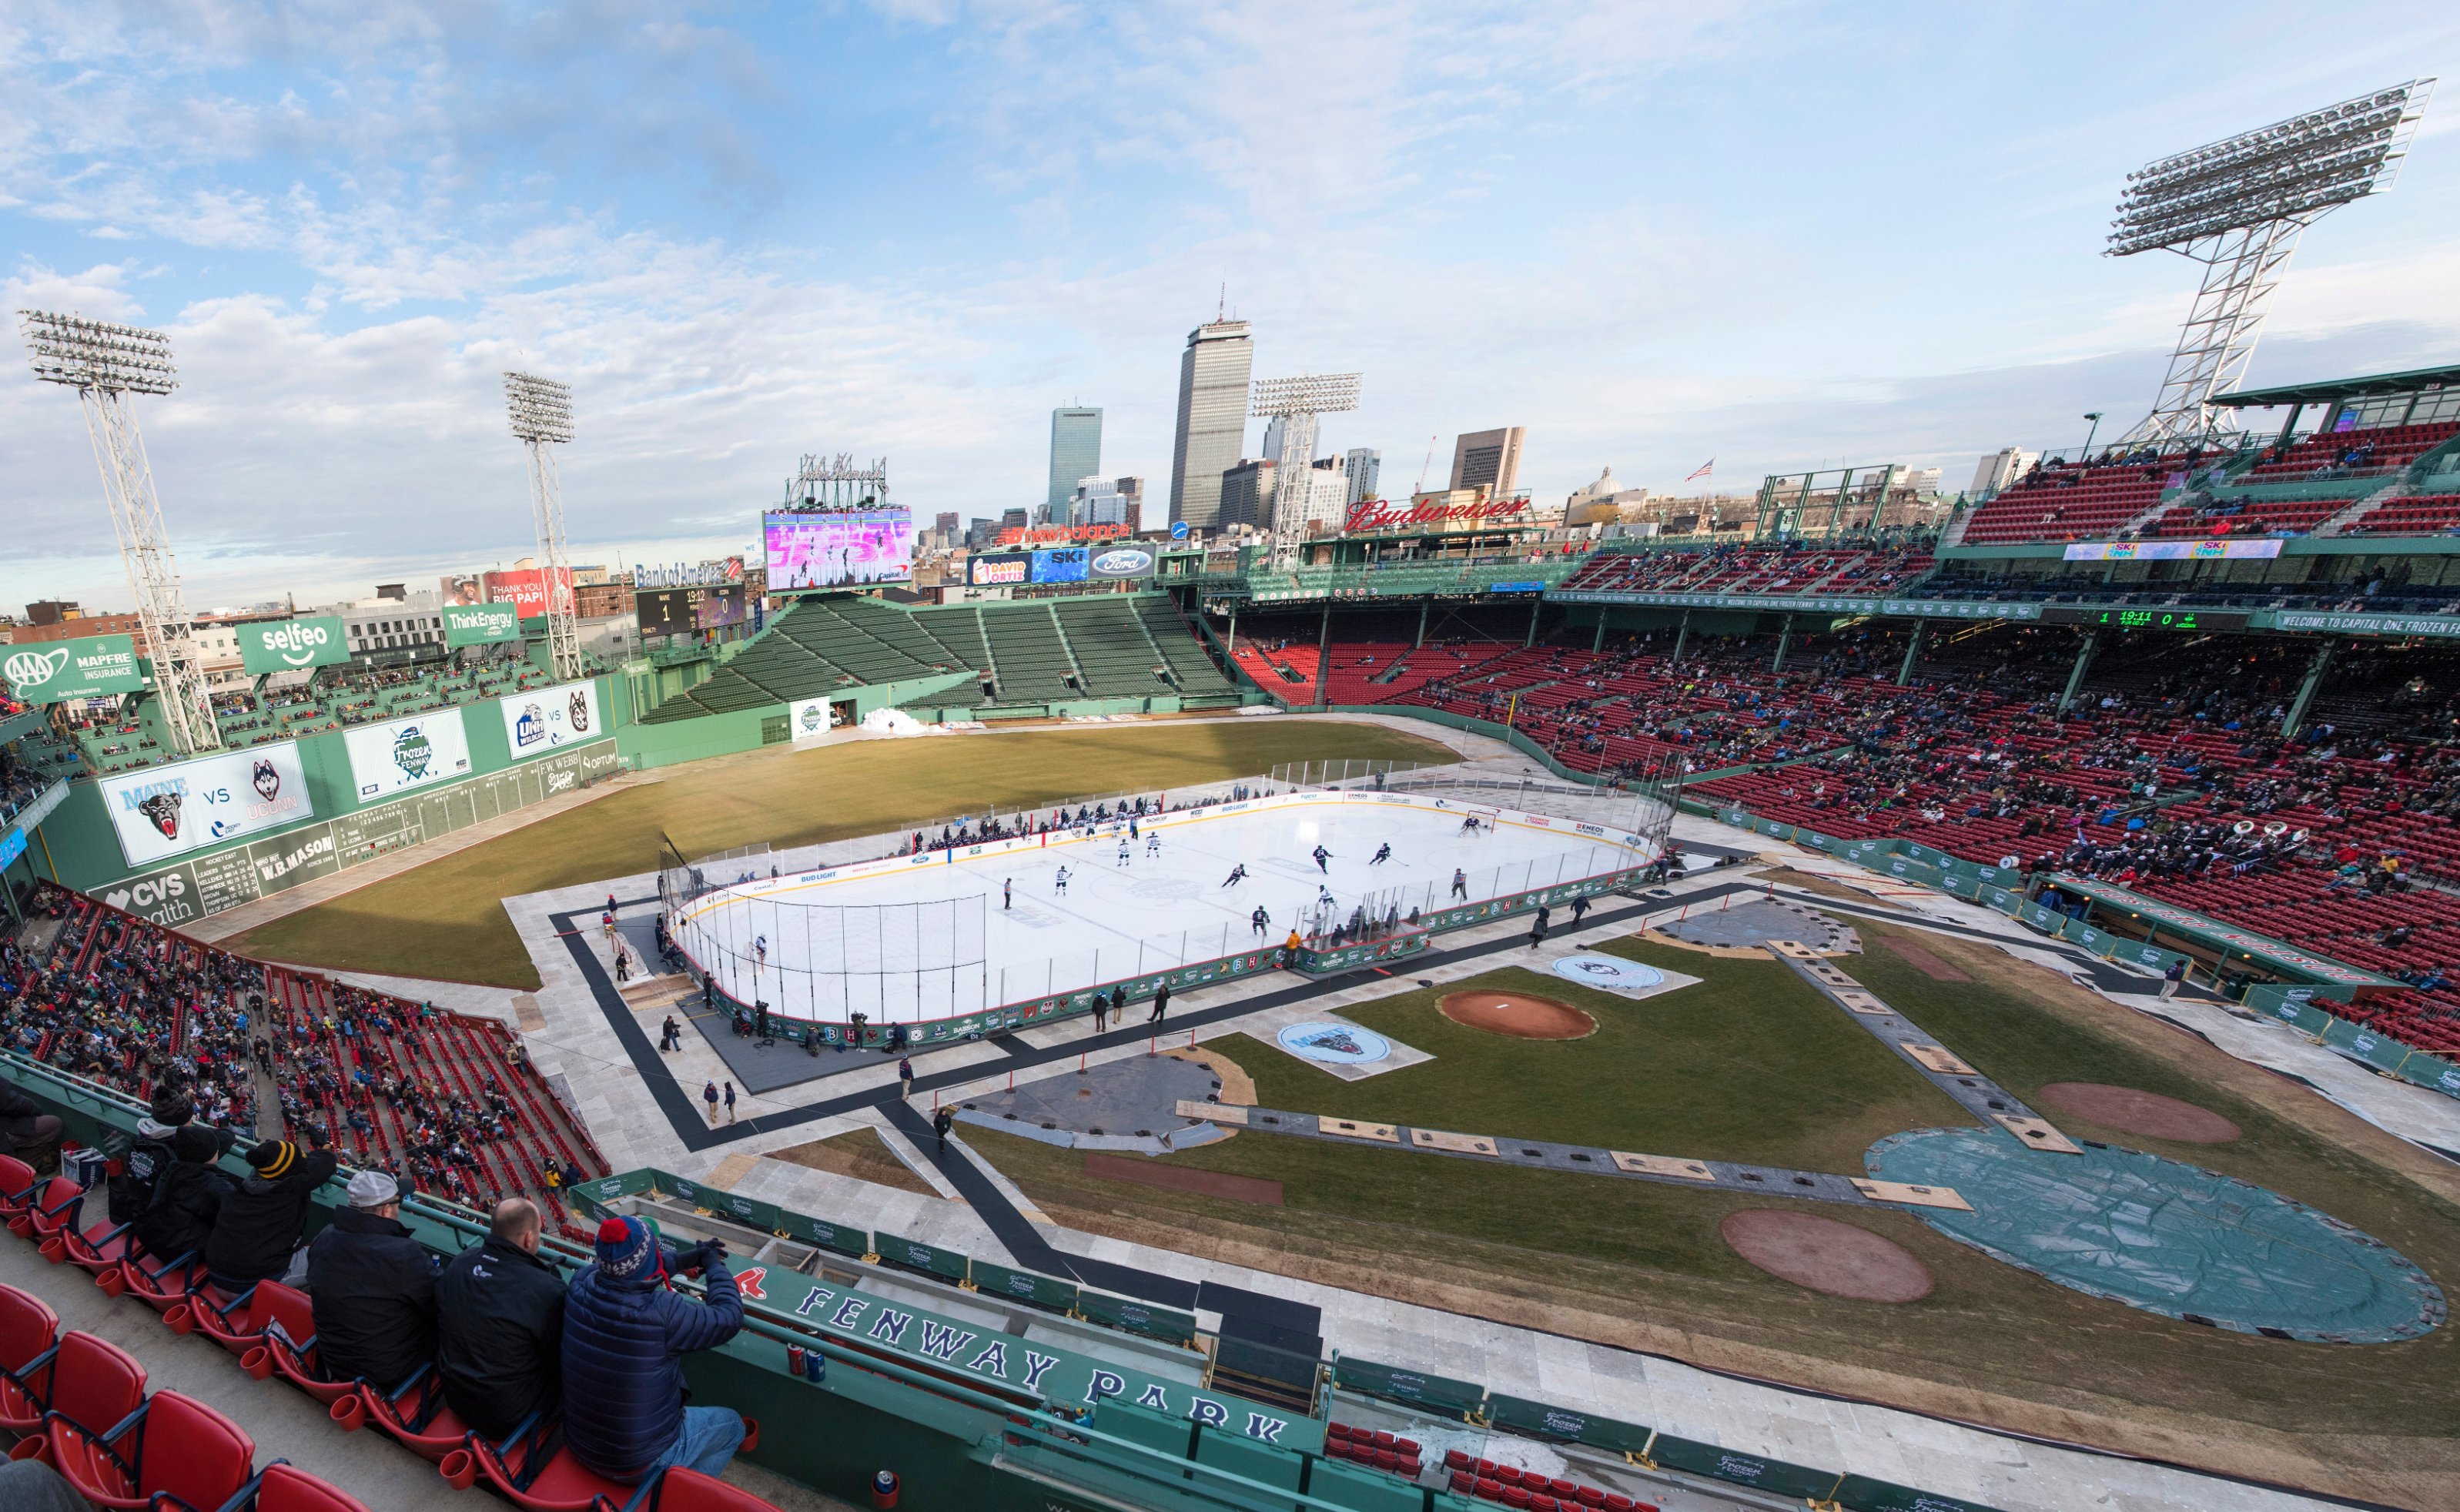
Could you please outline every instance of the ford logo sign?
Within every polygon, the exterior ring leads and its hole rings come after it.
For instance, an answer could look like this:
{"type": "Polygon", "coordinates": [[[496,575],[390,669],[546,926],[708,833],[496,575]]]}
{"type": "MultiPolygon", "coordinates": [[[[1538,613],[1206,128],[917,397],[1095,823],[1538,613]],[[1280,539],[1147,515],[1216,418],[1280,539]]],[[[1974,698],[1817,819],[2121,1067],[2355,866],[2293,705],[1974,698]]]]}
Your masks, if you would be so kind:
{"type": "Polygon", "coordinates": [[[1097,574],[1107,576],[1129,576],[1141,575],[1151,570],[1154,560],[1152,553],[1140,549],[1121,548],[1107,551],[1092,560],[1092,570],[1097,574]]]}

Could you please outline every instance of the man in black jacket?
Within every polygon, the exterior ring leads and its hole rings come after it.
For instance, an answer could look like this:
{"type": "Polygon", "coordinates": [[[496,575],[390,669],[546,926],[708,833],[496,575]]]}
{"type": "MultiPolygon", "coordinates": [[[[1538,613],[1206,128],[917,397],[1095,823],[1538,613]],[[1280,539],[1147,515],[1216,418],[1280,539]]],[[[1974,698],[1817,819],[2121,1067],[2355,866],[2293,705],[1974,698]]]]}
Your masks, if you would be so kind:
{"type": "Polygon", "coordinates": [[[313,1306],[319,1361],[329,1380],[364,1379],[390,1392],[435,1355],[435,1260],[399,1221],[399,1191],[395,1178],[379,1171],[361,1171],[352,1177],[347,1188],[348,1205],[334,1210],[331,1224],[309,1245],[307,1280],[313,1306]]]}
{"type": "Polygon", "coordinates": [[[554,1416],[561,1408],[561,1358],[565,1288],[554,1266],[536,1257],[543,1231],[539,1208],[527,1199],[515,1197],[497,1203],[486,1242],[455,1257],[436,1285],[440,1368],[447,1402],[463,1421],[491,1440],[506,1437],[535,1411],[554,1416]]]}
{"type": "Polygon", "coordinates": [[[63,1125],[60,1118],[43,1112],[42,1107],[10,1083],[0,1081],[0,1152],[23,1158],[32,1155],[46,1147],[56,1144],[63,1125]]]}
{"type": "Polygon", "coordinates": [[[224,1194],[232,1188],[231,1180],[219,1169],[222,1142],[213,1129],[191,1123],[172,1131],[173,1161],[157,1176],[149,1207],[135,1221],[133,1233],[148,1256],[163,1265],[201,1251],[210,1236],[224,1194]]]}
{"type": "Polygon", "coordinates": [[[282,1277],[288,1269],[302,1234],[308,1204],[315,1192],[334,1174],[338,1161],[333,1153],[321,1147],[305,1153],[289,1140],[266,1139],[254,1146],[244,1157],[252,1171],[223,1201],[204,1252],[209,1281],[218,1288],[234,1295],[263,1279],[282,1277]]]}

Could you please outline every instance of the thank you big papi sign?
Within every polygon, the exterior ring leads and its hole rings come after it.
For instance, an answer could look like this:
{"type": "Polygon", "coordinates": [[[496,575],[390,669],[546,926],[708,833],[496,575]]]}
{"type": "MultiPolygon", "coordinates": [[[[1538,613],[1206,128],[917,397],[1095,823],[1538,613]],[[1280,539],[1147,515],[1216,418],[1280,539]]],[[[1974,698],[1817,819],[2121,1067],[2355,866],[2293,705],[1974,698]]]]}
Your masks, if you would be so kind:
{"type": "Polygon", "coordinates": [[[583,681],[518,693],[498,700],[511,755],[517,760],[566,746],[605,736],[594,683],[583,681]]]}
{"type": "Polygon", "coordinates": [[[347,663],[350,658],[343,621],[338,616],[312,616],[281,621],[245,624],[238,627],[244,671],[252,675],[347,663]]]}
{"type": "Polygon", "coordinates": [[[0,673],[13,696],[28,703],[44,703],[143,690],[145,679],[133,636],[102,635],[7,649],[0,660],[0,673]]]}
{"type": "Polygon", "coordinates": [[[98,783],[106,809],[129,865],[140,866],[234,838],[291,824],[314,817],[296,743],[282,742],[107,777],[98,783]]]}

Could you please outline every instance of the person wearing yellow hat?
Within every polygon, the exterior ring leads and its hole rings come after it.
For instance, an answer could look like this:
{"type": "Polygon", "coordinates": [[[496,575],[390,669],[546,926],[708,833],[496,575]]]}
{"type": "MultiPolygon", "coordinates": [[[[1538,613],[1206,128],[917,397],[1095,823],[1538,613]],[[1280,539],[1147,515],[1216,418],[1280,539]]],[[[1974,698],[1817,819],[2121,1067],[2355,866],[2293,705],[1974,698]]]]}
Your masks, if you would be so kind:
{"type": "Polygon", "coordinates": [[[311,1135],[313,1148],[305,1151],[288,1139],[264,1139],[244,1157],[251,1170],[223,1201],[203,1253],[209,1281],[220,1289],[235,1294],[263,1279],[283,1277],[291,1267],[313,1194],[336,1172],[337,1157],[311,1135]]]}

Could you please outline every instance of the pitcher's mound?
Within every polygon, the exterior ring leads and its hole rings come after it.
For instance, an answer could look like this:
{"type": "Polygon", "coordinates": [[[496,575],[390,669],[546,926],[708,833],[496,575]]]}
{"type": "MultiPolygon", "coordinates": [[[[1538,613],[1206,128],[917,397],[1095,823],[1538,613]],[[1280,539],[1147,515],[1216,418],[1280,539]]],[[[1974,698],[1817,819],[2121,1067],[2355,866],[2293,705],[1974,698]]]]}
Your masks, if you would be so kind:
{"type": "Polygon", "coordinates": [[[2231,1119],[2192,1103],[2141,1090],[2095,1083],[2052,1083],[2040,1088],[2039,1098],[2056,1111],[2134,1136],[2193,1143],[2219,1143],[2237,1139],[2242,1132],[2231,1119]]]}
{"type": "Polygon", "coordinates": [[[1740,1257],[1761,1270],[1809,1289],[1851,1299],[1899,1303],[1919,1300],[1931,1293],[1935,1280],[1925,1265],[1893,1241],[1858,1226],[1809,1213],[1770,1209],[1748,1209],[1729,1214],[1720,1225],[1721,1237],[1740,1257]]]}
{"type": "Polygon", "coordinates": [[[1598,1025],[1589,1014],[1560,1001],[1524,993],[1505,991],[1466,991],[1448,994],[1439,1000],[1439,1011],[1447,1017],[1465,1026],[1507,1036],[1539,1040],[1565,1040],[1584,1037],[1594,1033],[1598,1025]]]}

